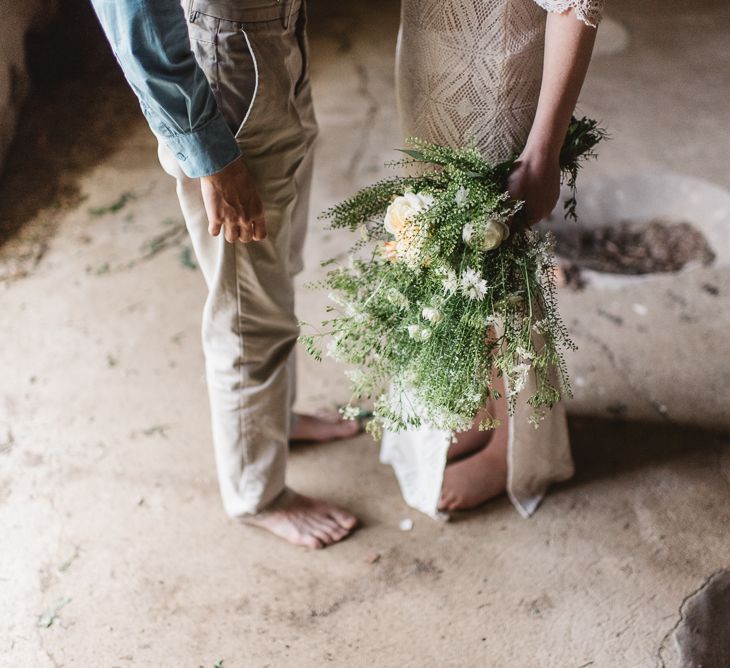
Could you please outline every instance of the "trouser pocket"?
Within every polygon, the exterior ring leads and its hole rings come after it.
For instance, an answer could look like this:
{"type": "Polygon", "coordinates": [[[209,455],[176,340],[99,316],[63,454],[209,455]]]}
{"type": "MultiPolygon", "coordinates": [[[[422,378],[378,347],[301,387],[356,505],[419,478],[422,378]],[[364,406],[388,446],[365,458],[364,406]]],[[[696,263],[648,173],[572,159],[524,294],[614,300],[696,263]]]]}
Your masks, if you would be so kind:
{"type": "Polygon", "coordinates": [[[249,118],[257,97],[259,76],[257,60],[250,39],[240,24],[194,11],[189,18],[188,28],[192,50],[209,83],[218,106],[231,132],[235,135],[249,118]]]}
{"type": "Polygon", "coordinates": [[[304,16],[299,0],[291,2],[276,2],[272,0],[242,0],[232,3],[221,0],[194,0],[188,14],[188,25],[192,49],[210,84],[217,103],[230,129],[237,137],[266,129],[288,127],[294,119],[291,108],[297,103],[301,89],[308,84],[308,63],[304,16]]]}

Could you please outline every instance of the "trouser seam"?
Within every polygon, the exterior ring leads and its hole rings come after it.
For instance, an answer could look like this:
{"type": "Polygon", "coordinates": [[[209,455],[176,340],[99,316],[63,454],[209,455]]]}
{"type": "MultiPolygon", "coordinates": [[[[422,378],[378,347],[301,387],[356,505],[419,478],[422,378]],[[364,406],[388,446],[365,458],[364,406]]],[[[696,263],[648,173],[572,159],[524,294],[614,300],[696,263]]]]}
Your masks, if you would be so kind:
{"type": "Polygon", "coordinates": [[[239,347],[239,389],[237,395],[237,401],[239,420],[239,431],[241,435],[242,443],[242,452],[244,463],[243,476],[246,477],[249,469],[249,464],[250,460],[248,450],[248,431],[246,427],[246,420],[243,411],[243,405],[242,398],[244,387],[244,347],[242,317],[240,285],[239,277],[238,264],[239,242],[232,243],[234,257],[233,268],[235,280],[236,292],[236,325],[239,347]]]}

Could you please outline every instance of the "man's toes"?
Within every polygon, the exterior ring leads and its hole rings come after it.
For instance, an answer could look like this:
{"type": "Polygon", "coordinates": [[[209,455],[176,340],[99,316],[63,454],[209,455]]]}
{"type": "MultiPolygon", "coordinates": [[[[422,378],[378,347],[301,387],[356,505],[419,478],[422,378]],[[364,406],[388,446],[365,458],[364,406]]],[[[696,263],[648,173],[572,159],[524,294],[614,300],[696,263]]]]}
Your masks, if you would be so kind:
{"type": "Polygon", "coordinates": [[[347,535],[348,530],[340,526],[335,520],[330,517],[325,515],[318,521],[333,539],[333,540],[338,541],[347,535]]]}
{"type": "Polygon", "coordinates": [[[353,529],[357,526],[358,522],[357,518],[349,513],[336,509],[330,509],[329,516],[336,521],[339,526],[349,531],[353,529]]]}
{"type": "Polygon", "coordinates": [[[336,540],[326,526],[315,522],[311,522],[308,528],[308,532],[319,540],[323,547],[335,542],[336,540]]]}
{"type": "Polygon", "coordinates": [[[297,542],[301,545],[313,549],[322,549],[325,545],[319,538],[314,535],[310,533],[306,533],[301,536],[297,542]]]}

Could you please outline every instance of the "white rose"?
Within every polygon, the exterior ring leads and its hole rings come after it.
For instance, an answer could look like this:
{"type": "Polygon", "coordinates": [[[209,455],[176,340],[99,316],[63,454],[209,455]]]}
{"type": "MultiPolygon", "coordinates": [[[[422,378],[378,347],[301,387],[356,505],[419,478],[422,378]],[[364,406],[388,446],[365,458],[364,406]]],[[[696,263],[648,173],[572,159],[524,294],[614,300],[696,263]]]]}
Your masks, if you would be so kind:
{"type": "Polygon", "coordinates": [[[409,325],[407,329],[409,334],[410,338],[415,339],[419,337],[420,331],[420,326],[415,324],[411,325],[409,325]]]}
{"type": "Polygon", "coordinates": [[[424,328],[420,330],[420,338],[423,342],[424,341],[428,340],[431,336],[432,333],[430,329],[426,328],[424,328]]]}
{"type": "Polygon", "coordinates": [[[403,196],[396,197],[387,209],[384,221],[384,225],[387,231],[396,236],[402,232],[408,221],[432,206],[434,202],[434,198],[430,194],[406,192],[403,196]]]}
{"type": "Polygon", "coordinates": [[[482,247],[483,250],[487,251],[495,249],[509,236],[509,228],[504,222],[497,220],[491,220],[486,223],[483,234],[482,247]]]}
{"type": "Polygon", "coordinates": [[[432,307],[425,307],[422,311],[422,317],[426,320],[434,324],[438,324],[443,320],[443,316],[439,310],[432,307]]]}

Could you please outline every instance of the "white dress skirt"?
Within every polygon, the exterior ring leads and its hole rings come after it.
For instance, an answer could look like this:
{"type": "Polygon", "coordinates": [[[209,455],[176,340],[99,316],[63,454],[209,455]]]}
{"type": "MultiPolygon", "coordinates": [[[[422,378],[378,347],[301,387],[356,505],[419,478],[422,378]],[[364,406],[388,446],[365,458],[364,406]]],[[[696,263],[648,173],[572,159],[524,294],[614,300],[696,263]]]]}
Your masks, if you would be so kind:
{"type": "MultiPolygon", "coordinates": [[[[546,10],[562,12],[572,7],[577,18],[595,27],[601,18],[602,0],[402,0],[401,22],[397,51],[396,83],[402,134],[450,146],[461,146],[474,138],[486,159],[496,162],[507,159],[521,149],[530,131],[538,101],[542,71],[546,10]]],[[[523,518],[531,516],[537,508],[551,483],[569,479],[574,471],[563,404],[555,405],[537,429],[527,420],[533,409],[525,402],[537,390],[531,374],[508,421],[508,496],[523,518]]],[[[424,427],[417,430],[384,433],[381,446],[381,462],[392,465],[407,504],[437,519],[447,516],[437,510],[452,433],[424,427]]]]}

